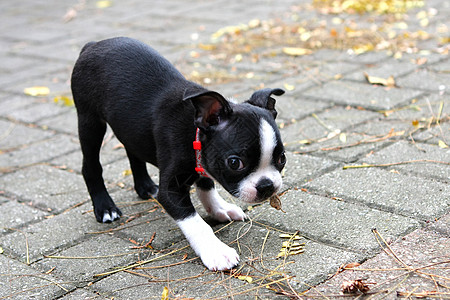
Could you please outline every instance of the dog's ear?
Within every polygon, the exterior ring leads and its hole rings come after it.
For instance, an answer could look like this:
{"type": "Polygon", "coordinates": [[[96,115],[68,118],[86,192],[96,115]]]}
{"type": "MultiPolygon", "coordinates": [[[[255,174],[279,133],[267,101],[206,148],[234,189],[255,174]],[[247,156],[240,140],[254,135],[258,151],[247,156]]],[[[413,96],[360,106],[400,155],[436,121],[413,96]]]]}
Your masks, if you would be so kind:
{"type": "Polygon", "coordinates": [[[183,98],[183,101],[191,101],[195,109],[195,123],[197,127],[203,130],[211,126],[218,125],[221,121],[225,120],[227,116],[232,113],[232,109],[229,102],[220,94],[214,91],[208,90],[200,86],[195,86],[185,90],[183,98]]]}
{"type": "Polygon", "coordinates": [[[278,96],[284,95],[285,91],[279,88],[272,89],[268,88],[264,88],[266,89],[259,90],[253,93],[251,97],[248,101],[245,101],[248,103],[256,106],[261,107],[270,111],[275,119],[277,115],[277,111],[275,109],[275,105],[276,101],[274,98],[270,97],[272,94],[278,96]]]}

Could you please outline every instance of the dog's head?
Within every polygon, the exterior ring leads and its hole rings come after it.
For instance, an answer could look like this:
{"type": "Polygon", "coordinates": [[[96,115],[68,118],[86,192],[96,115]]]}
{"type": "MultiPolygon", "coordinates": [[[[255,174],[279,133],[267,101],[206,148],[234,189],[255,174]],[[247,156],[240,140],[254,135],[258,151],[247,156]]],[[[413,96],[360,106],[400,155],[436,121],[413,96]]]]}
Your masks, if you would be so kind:
{"type": "Polygon", "coordinates": [[[279,131],[275,122],[276,115],[275,102],[271,95],[281,95],[285,92],[280,89],[264,89],[255,92],[248,101],[241,104],[236,104],[228,101],[218,93],[210,91],[204,91],[184,98],[191,100],[195,108],[195,124],[200,130],[200,140],[202,144],[202,163],[208,174],[216,180],[232,195],[248,202],[258,202],[268,198],[278,192],[282,185],[281,170],[285,167],[286,159],[279,131]]]}

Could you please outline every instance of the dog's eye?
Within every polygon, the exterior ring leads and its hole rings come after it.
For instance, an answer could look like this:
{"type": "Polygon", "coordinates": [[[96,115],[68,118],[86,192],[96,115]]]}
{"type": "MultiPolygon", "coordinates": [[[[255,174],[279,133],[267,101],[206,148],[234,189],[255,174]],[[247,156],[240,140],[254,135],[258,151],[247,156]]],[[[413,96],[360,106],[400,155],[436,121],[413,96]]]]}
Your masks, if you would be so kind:
{"type": "Polygon", "coordinates": [[[242,161],[239,157],[235,156],[230,156],[226,161],[228,168],[234,171],[239,171],[243,169],[244,169],[244,165],[242,161]]]}
{"type": "Polygon", "coordinates": [[[286,157],[284,151],[279,157],[277,163],[280,166],[284,166],[286,162],[286,157]]]}

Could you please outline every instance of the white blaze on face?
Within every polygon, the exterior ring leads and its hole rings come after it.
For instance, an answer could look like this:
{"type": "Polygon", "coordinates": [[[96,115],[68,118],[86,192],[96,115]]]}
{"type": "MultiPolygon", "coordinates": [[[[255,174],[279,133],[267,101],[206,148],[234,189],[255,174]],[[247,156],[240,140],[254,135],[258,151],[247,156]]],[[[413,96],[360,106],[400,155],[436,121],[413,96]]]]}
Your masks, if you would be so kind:
{"type": "Polygon", "coordinates": [[[259,164],[256,170],[250,174],[241,182],[239,190],[240,190],[240,198],[245,201],[249,202],[253,202],[257,201],[257,194],[256,185],[262,178],[266,178],[272,181],[276,192],[281,188],[282,183],[281,174],[272,163],[273,159],[273,153],[277,143],[275,131],[269,123],[265,120],[261,118],[260,125],[260,151],[261,151],[259,164]]]}

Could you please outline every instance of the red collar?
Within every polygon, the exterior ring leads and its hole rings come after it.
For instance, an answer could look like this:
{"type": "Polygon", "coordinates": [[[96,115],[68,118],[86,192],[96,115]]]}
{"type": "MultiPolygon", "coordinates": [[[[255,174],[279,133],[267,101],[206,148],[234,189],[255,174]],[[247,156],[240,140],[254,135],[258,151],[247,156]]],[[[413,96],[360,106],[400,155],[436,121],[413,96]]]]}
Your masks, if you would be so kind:
{"type": "Polygon", "coordinates": [[[204,168],[202,167],[201,162],[201,150],[202,148],[201,143],[199,139],[200,132],[199,128],[197,128],[196,133],[196,137],[194,142],[193,143],[193,149],[195,150],[196,162],[196,166],[195,170],[199,175],[204,177],[208,177],[204,168]]]}

